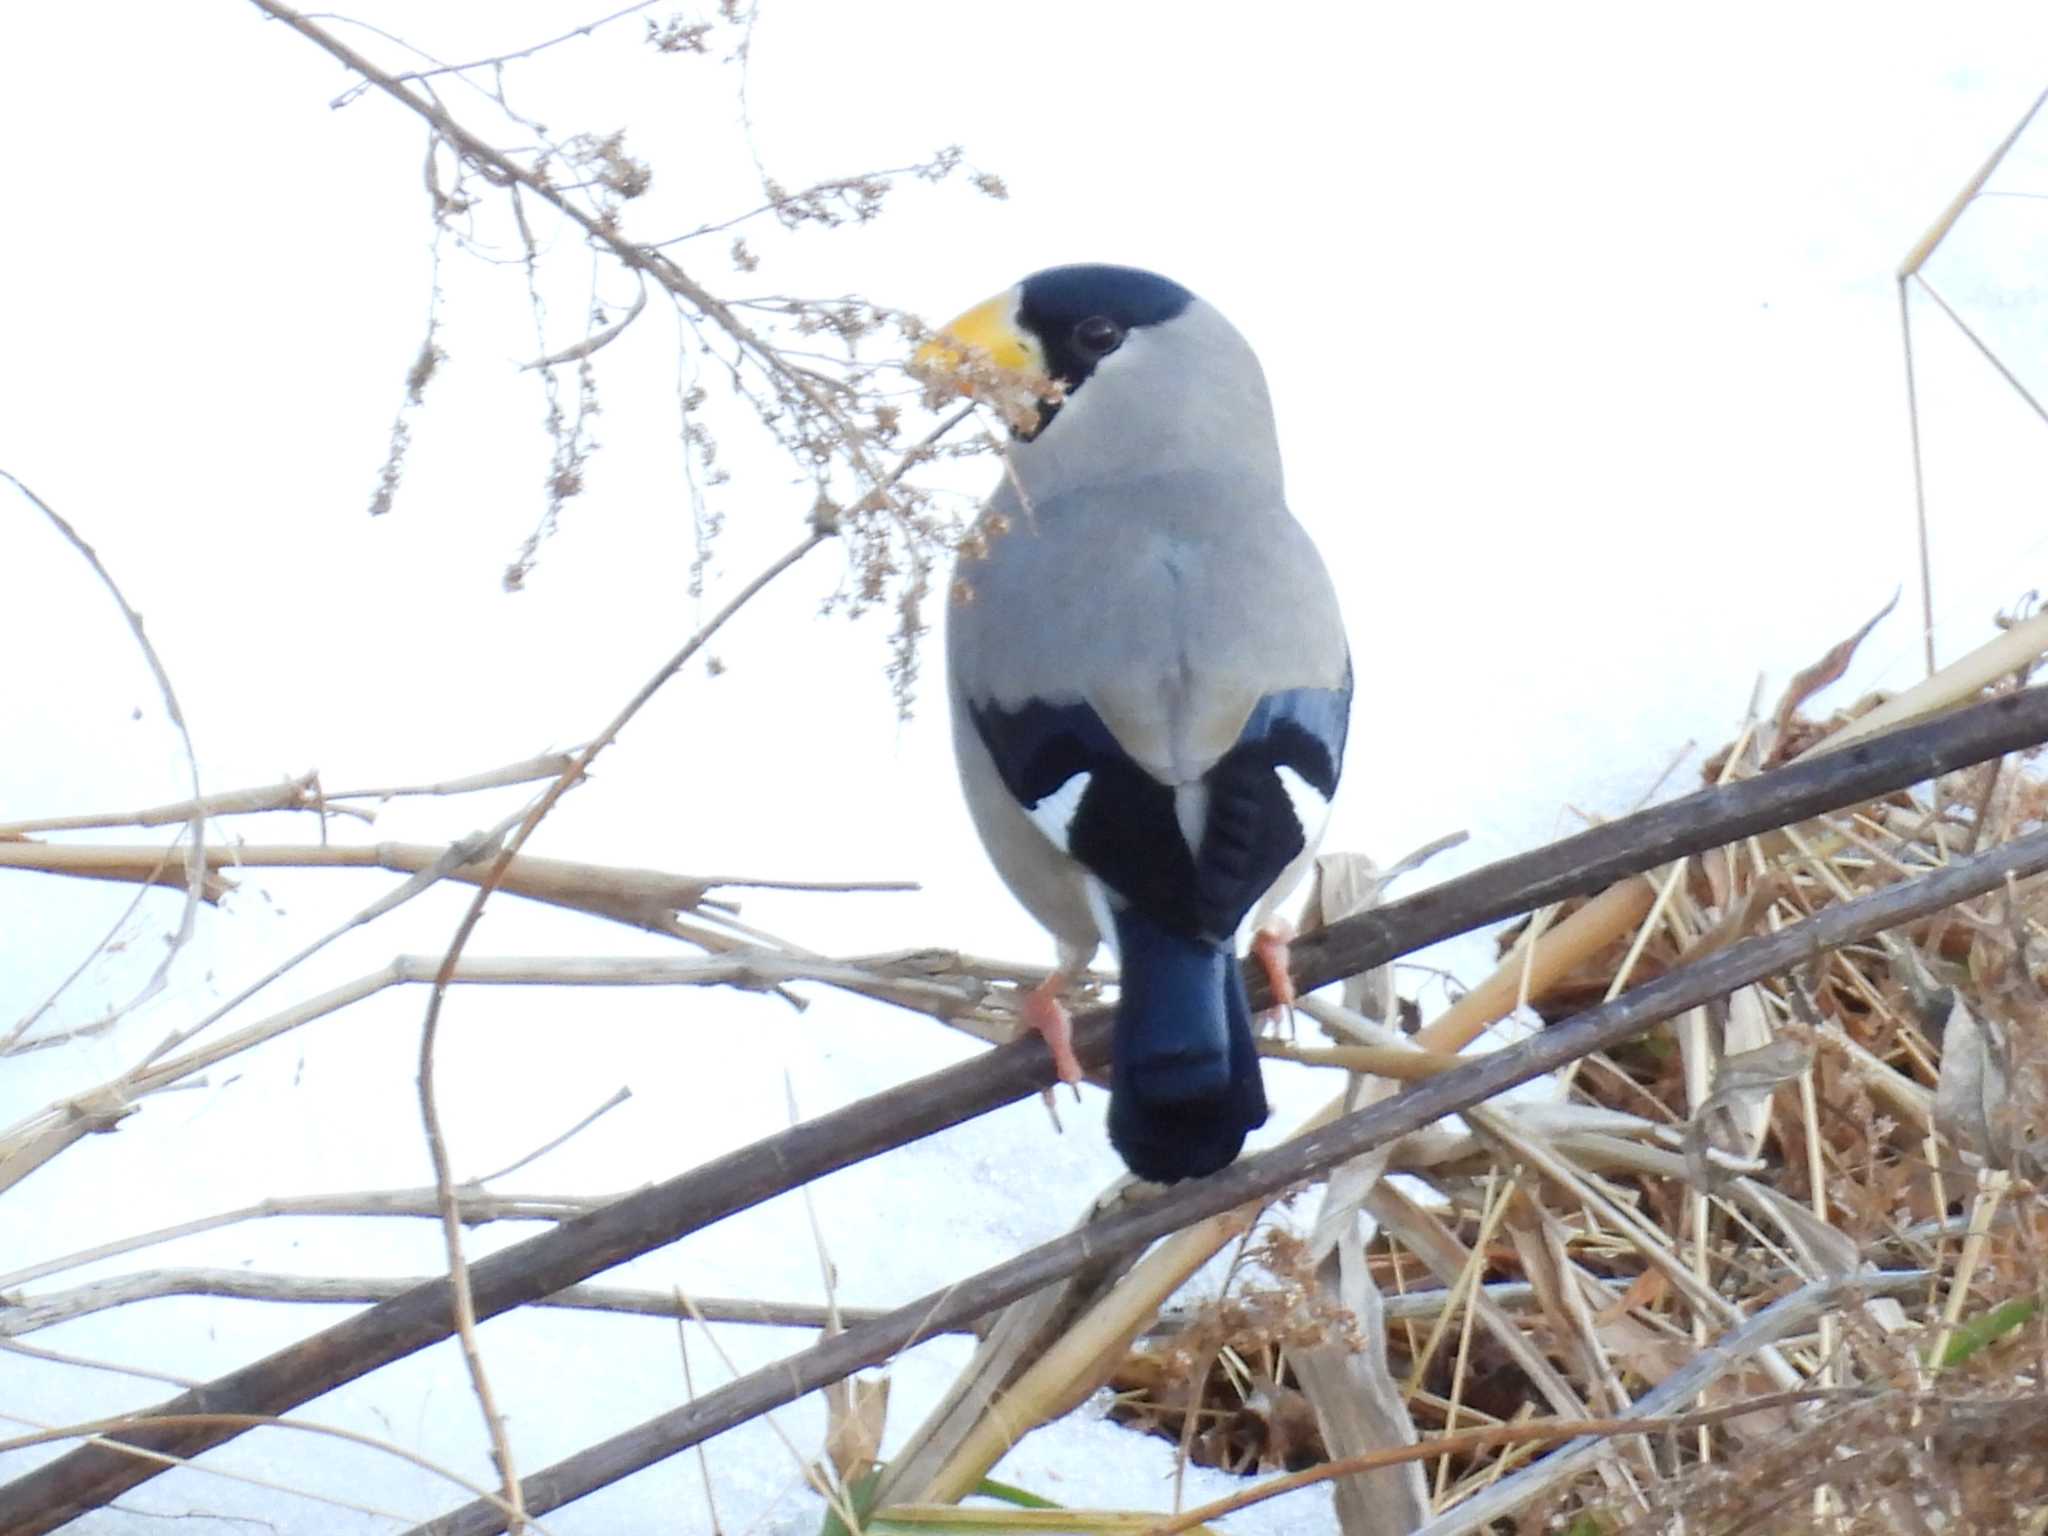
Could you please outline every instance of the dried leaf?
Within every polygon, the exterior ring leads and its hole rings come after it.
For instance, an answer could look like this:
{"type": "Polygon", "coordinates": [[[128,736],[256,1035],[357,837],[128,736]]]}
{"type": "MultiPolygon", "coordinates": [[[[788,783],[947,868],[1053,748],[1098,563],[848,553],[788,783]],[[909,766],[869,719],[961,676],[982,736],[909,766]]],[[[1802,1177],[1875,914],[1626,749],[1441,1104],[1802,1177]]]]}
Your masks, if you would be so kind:
{"type": "MultiPolygon", "coordinates": [[[[1356,1230],[1361,1205],[1386,1171],[1397,1144],[1390,1144],[1373,1150],[1336,1167],[1328,1176],[1325,1197],[1309,1242],[1309,1261],[1320,1265],[1344,1236],[1356,1230]]],[[[1370,1103],[1392,1095],[1401,1085],[1384,1081],[1366,1088],[1370,1103]]]]}
{"type": "Polygon", "coordinates": [[[824,1458],[836,1474],[839,1486],[851,1486],[867,1476],[876,1463],[885,1426],[890,1380],[886,1376],[863,1379],[850,1377],[824,1388],[828,1419],[824,1458]]]}
{"type": "Polygon", "coordinates": [[[1981,1021],[1959,996],[1952,1004],[1942,1038],[1942,1057],[1933,1108],[1934,1124],[1968,1165],[2002,1167],[2008,1163],[2004,1124],[2010,1097],[2009,1052],[2002,1032],[1990,1018],[1981,1021]]]}
{"type": "MultiPolygon", "coordinates": [[[[1322,854],[1315,861],[1315,880],[1305,919],[1310,928],[1325,926],[1380,904],[1389,886],[1443,851],[1464,842],[1468,834],[1461,831],[1443,836],[1409,853],[1384,871],[1369,856],[1357,853],[1322,854]]],[[[1395,1024],[1397,1003],[1390,967],[1379,967],[1344,981],[1342,995],[1345,1006],[1383,1023],[1395,1024]]]]}
{"type": "Polygon", "coordinates": [[[1774,765],[1793,742],[1789,728],[1800,706],[1814,694],[1840,678],[1845,672],[1857,648],[1879,622],[1889,615],[1899,601],[1900,593],[1896,589],[1891,599],[1859,629],[1835,645],[1818,660],[1792,678],[1779,702],[1774,718],[1776,743],[1765,765],[1774,765]]]}
{"type": "Polygon", "coordinates": [[[1738,1187],[1753,1207],[1770,1218],[1778,1227],[1801,1262],[1800,1267],[1809,1280],[1841,1279],[1858,1274],[1864,1261],[1856,1244],[1844,1232],[1824,1221],[1809,1208],[1756,1181],[1744,1179],[1738,1187]]]}
{"type": "Polygon", "coordinates": [[[1594,1315],[1602,1324],[1609,1323],[1636,1309],[1653,1310],[1671,1290],[1669,1279],[1661,1270],[1645,1269],[1634,1278],[1622,1295],[1611,1305],[1594,1315]]]}
{"type": "Polygon", "coordinates": [[[1683,958],[1687,963],[1694,963],[1760,930],[1772,906],[1792,889],[1792,881],[1782,870],[1774,867],[1763,874],[1738,899],[1733,908],[1684,951],[1683,958]]]}
{"type": "Polygon", "coordinates": [[[1552,1348],[1567,1359],[1583,1381],[1601,1382],[1609,1375],[1590,1326],[1586,1307],[1576,1296],[1577,1277],[1572,1274],[1558,1226],[1526,1197],[1511,1201],[1503,1224],[1520,1262],[1521,1269],[1534,1288],[1539,1311],[1547,1322],[1552,1348]]]}
{"type": "Polygon", "coordinates": [[[1597,1316],[1595,1332],[1603,1349],[1631,1373],[1653,1386],[1661,1383],[1692,1357],[1694,1350],[1686,1343],[1654,1331],[1623,1311],[1610,1309],[1597,1316]]]}
{"type": "MultiPolygon", "coordinates": [[[[1355,852],[1320,855],[1315,862],[1316,878],[1307,917],[1310,926],[1324,926],[1379,904],[1388,879],[1369,856],[1355,852]]],[[[1383,1024],[1393,1024],[1396,1002],[1392,968],[1382,965],[1344,980],[1341,995],[1345,1006],[1383,1024]]]]}
{"type": "Polygon", "coordinates": [[[1694,1187],[1710,1192],[1721,1189],[1727,1180],[1724,1172],[1714,1167],[1708,1153],[1719,1148],[1747,1158],[1753,1150],[1746,1126],[1778,1085],[1798,1078],[1811,1065],[1813,1052],[1804,1042],[1787,1037],[1723,1059],[1716,1074],[1712,1092],[1686,1126],[1684,1148],[1694,1187]]]}
{"type": "MultiPolygon", "coordinates": [[[[1319,1425],[1328,1456],[1334,1459],[1417,1442],[1418,1435],[1386,1358],[1384,1309],[1381,1294],[1366,1264],[1359,1222],[1347,1219],[1330,1258],[1316,1269],[1316,1283],[1324,1303],[1333,1302],[1354,1319],[1356,1344],[1335,1341],[1289,1350],[1289,1361],[1319,1425]]],[[[1334,1503],[1342,1536],[1402,1536],[1418,1527],[1429,1513],[1426,1484],[1420,1462],[1411,1462],[1339,1479],[1334,1486],[1334,1503]]],[[[1341,1203],[1347,1212],[1355,1213],[1355,1202],[1342,1202],[1334,1183],[1325,1201],[1324,1216],[1341,1203]]],[[[1371,1187],[1369,1183],[1358,1190],[1360,1200],[1371,1187]]]]}

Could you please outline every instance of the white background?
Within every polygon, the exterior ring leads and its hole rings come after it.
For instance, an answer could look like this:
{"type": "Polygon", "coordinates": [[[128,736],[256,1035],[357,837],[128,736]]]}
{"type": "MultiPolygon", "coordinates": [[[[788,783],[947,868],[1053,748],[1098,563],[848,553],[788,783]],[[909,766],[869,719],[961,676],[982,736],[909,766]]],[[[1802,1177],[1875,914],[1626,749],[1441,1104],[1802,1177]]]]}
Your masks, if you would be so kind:
{"type": "MultiPolygon", "coordinates": [[[[760,240],[768,268],[736,275],[715,238],[680,259],[721,292],[857,293],[940,320],[1044,264],[1098,258],[1158,267],[1206,295],[1254,340],[1274,389],[1295,507],[1339,575],[1359,671],[1353,754],[1328,846],[1390,858],[1455,827],[1473,839],[1432,873],[1470,867],[1635,805],[1686,748],[1727,739],[1762,673],[1768,694],[1905,586],[1838,699],[1924,671],[1895,268],[2048,80],[2037,7],[1322,7],[768,3],[755,29],[746,103],[761,164],[783,185],[914,161],[956,140],[1013,195],[909,186],[871,228],[760,240]]],[[[654,311],[600,358],[602,450],[524,594],[504,595],[498,574],[539,514],[547,452],[521,275],[446,252],[444,348],[394,512],[364,511],[427,308],[423,126],[375,95],[331,108],[349,80],[301,37],[223,3],[43,7],[0,23],[0,112],[12,148],[0,299],[0,462],[79,527],[140,609],[177,685],[210,791],[318,768],[329,787],[449,777],[585,739],[710,610],[686,593],[692,539],[675,438],[675,325],[654,311]]],[[[886,624],[815,616],[842,573],[828,549],[763,601],[638,722],[537,838],[535,852],[704,873],[918,879],[917,896],[749,898],[748,919],[833,953],[938,945],[1042,960],[1048,947],[983,865],[955,793],[935,664],[916,715],[899,723],[885,678],[886,624]]],[[[634,1100],[511,1183],[523,1190],[627,1188],[810,1115],[970,1051],[931,1022],[816,991],[808,1014],[746,994],[469,993],[452,1000],[440,1069],[457,1173],[484,1173],[550,1137],[625,1083],[634,1100]]],[[[423,996],[410,992],[323,1022],[92,1139],[0,1200],[0,1267],[279,1193],[419,1184],[426,1174],[411,1077],[423,996]]],[[[0,494],[0,819],[181,799],[182,759],[118,613],[29,504],[0,494]]],[[[1058,1233],[1116,1168],[1093,1100],[1055,1138],[1031,1103],[823,1183],[815,1204],[847,1302],[894,1303],[1058,1233]]],[[[1953,659],[2042,576],[2041,424],[1925,299],[1916,302],[1939,651],[1953,659]]],[[[730,69],[644,49],[638,17],[511,70],[507,88],[557,136],[622,128],[656,178],[627,231],[658,238],[759,202],[730,69]]],[[[0,1067],[8,1119],[107,1075],[387,887],[391,877],[254,875],[203,926],[163,997],[92,1042],[0,1067]]],[[[487,1355],[528,1470],[683,1398],[673,1331],[648,1319],[558,1318],[487,1325],[487,1355]]],[[[1929,276],[2031,386],[2037,378],[2048,168],[2034,136],[1963,219],[1929,276]]],[[[36,1336],[38,1342],[168,1372],[213,1375],[334,1315],[247,1303],[158,1302],[36,1336]]],[[[609,1278],[785,1300],[818,1295],[818,1262],[802,1206],[779,1201],[609,1278]]],[[[0,1027],[40,1000],[126,905],[129,891],[0,872],[0,1027]]],[[[125,1261],[410,1275],[441,1262],[430,1227],[266,1222],[125,1261]]],[[[452,1351],[438,1350],[306,1409],[487,1476],[475,1408],[452,1351]]],[[[1164,1507],[1168,1448],[1084,1423],[1030,1441],[1000,1472],[1062,1502],[1164,1507]]],[[[445,1485],[375,1454],[276,1435],[245,1438],[217,1461],[418,1517],[458,1501],[445,1485]]],[[[799,535],[807,493],[737,428],[712,601],[799,535]]],[[[600,7],[431,4],[360,13],[443,58],[472,59],[555,35],[600,7]]],[[[711,1476],[725,1530],[809,1530],[817,1517],[786,1452],[758,1427],[714,1445],[711,1476]]],[[[146,1486],[91,1530],[158,1530],[145,1511],[242,1513],[288,1531],[390,1528],[292,1497],[183,1473],[146,1486]]],[[[0,1358],[0,1412],[49,1424],[157,1401],[164,1386],[0,1358]]],[[[550,1520],[552,1530],[710,1529],[695,1459],[686,1457],[550,1520]]],[[[265,996],[248,1017],[444,940],[465,896],[439,892],[265,996]]],[[[499,899],[471,948],[477,954],[626,953],[659,945],[499,899]]],[[[54,1022],[84,1024],[140,984],[178,910],[166,896],[54,1022]]],[[[891,1434],[905,1434],[964,1353],[942,1342],[898,1364],[891,1434]]],[[[375,836],[446,840],[503,814],[499,803],[392,809],[375,836]]],[[[592,266],[555,232],[552,347],[577,339],[592,266]]],[[[1247,1517],[1243,1529],[1312,1529],[1329,1518],[1320,1492],[1247,1517]]],[[[803,1335],[726,1331],[741,1369],[802,1345],[803,1335]]],[[[1281,1127],[1318,1089],[1274,1072],[1281,1127]]],[[[309,841],[309,822],[238,826],[251,841],[309,841]]],[[[807,1455],[821,1420],[808,1406],[781,1418],[807,1455]]],[[[457,116],[491,118],[476,94],[448,88],[457,116]]],[[[699,1390],[725,1374],[698,1340],[699,1390]]]]}

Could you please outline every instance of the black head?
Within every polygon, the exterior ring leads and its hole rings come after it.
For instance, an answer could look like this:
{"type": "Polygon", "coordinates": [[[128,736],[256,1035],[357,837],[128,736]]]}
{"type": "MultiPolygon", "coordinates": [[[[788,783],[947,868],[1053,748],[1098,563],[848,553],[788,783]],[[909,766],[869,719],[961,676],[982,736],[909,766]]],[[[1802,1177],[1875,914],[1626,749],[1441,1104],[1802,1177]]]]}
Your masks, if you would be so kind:
{"type": "Polygon", "coordinates": [[[1046,372],[1062,383],[1070,394],[1082,385],[1103,359],[1119,349],[1132,330],[1173,320],[1193,302],[1194,294],[1170,280],[1143,269],[1086,263],[1052,268],[1031,275],[1021,283],[1016,321],[1035,336],[1043,350],[1046,372]]]}

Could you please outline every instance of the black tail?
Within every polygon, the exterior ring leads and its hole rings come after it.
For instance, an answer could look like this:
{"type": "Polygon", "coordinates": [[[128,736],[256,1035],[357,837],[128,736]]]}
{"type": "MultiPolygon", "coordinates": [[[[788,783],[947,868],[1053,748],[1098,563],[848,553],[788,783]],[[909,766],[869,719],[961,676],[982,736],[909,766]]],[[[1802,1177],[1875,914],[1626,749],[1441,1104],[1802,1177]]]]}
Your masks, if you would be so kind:
{"type": "Polygon", "coordinates": [[[1253,1036],[1251,1015],[1239,965],[1227,945],[1175,934],[1128,908],[1116,914],[1122,990],[1114,1030],[1109,1128],[1112,1142],[1135,1175],[1158,1183],[1213,1173],[1233,1161],[1249,1131],[1266,1121],[1268,1110],[1253,1036]]]}

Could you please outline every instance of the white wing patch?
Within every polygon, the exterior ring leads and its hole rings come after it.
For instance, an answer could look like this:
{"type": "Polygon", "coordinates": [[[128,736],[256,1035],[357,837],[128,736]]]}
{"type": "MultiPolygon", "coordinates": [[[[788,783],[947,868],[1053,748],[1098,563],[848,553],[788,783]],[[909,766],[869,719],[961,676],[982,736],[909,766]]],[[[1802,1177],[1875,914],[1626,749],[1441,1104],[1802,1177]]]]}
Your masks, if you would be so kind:
{"type": "Polygon", "coordinates": [[[1206,828],[1210,795],[1209,787],[1200,780],[1177,785],[1174,790],[1174,802],[1176,817],[1184,842],[1192,853],[1202,846],[1206,828]]]}
{"type": "Polygon", "coordinates": [[[1070,853],[1070,830],[1081,800],[1091,781],[1091,775],[1080,771],[1026,810],[1030,820],[1064,853],[1070,853]]]}
{"type": "Polygon", "coordinates": [[[1301,830],[1305,845],[1313,849],[1320,841],[1329,811],[1329,800],[1292,767],[1277,764],[1274,770],[1284,789],[1301,830]]]}
{"type": "Polygon", "coordinates": [[[1084,876],[1084,889],[1090,914],[1095,922],[1102,942],[1120,962],[1120,957],[1111,894],[1101,881],[1090,873],[1084,876]]]}

